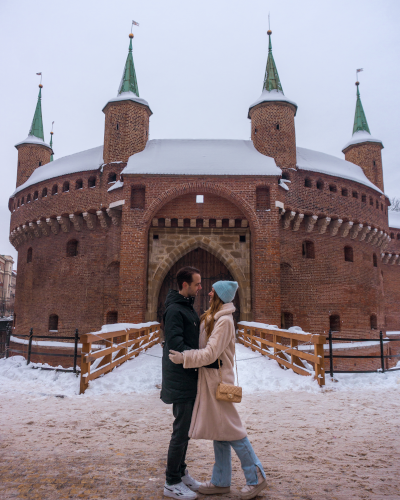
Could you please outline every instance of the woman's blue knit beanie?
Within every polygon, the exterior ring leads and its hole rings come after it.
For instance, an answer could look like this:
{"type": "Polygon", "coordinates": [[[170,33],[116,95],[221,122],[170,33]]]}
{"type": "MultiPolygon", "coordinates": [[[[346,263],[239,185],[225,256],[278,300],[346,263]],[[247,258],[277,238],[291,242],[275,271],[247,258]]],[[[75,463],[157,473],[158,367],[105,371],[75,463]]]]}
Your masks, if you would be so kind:
{"type": "Polygon", "coordinates": [[[219,281],[215,283],[214,282],[213,287],[215,291],[221,300],[225,303],[232,302],[235,296],[236,292],[238,288],[238,283],[235,281],[219,281]]]}

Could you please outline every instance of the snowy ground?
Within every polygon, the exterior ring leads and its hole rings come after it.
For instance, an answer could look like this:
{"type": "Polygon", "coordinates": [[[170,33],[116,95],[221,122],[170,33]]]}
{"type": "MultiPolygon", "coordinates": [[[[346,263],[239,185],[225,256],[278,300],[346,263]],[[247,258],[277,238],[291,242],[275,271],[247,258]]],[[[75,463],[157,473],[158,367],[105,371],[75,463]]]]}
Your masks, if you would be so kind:
{"type": "MultiPolygon", "coordinates": [[[[158,345],[92,383],[84,396],[78,396],[79,379],[71,373],[58,373],[31,369],[21,357],[0,360],[0,478],[0,498],[45,499],[83,498],[88,499],[102,498],[124,500],[161,499],[167,448],[173,420],[170,407],[160,402],[158,387],[161,381],[161,349],[158,345]]],[[[313,379],[280,369],[275,361],[269,360],[237,343],[239,380],[244,392],[243,401],[237,407],[247,428],[250,439],[266,470],[270,486],[263,495],[267,499],[396,499],[400,498],[399,476],[400,466],[400,371],[382,374],[337,375],[338,383],[329,382],[322,391],[313,379]]],[[[212,443],[204,441],[191,441],[188,454],[190,471],[205,481],[209,476],[213,461],[212,443]]],[[[238,499],[237,489],[244,484],[239,464],[234,457],[233,491],[226,498],[238,499]]]]}

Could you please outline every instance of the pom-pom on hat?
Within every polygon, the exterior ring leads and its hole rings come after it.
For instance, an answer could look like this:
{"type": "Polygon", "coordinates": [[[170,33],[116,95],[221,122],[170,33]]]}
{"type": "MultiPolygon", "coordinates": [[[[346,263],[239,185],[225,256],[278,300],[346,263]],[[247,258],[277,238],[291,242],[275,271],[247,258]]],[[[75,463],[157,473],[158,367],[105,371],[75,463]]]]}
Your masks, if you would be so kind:
{"type": "Polygon", "coordinates": [[[213,284],[214,290],[222,301],[226,303],[232,302],[235,296],[236,292],[238,288],[238,283],[235,281],[219,281],[213,284]]]}

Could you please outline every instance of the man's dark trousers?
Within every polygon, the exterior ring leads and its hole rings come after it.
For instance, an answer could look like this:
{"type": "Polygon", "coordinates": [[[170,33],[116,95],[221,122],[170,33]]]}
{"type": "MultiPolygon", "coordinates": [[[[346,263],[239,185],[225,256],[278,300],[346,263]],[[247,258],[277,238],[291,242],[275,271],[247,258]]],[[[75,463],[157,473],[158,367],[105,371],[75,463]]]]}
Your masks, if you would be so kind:
{"type": "Polygon", "coordinates": [[[194,400],[190,402],[178,403],[173,403],[173,414],[175,418],[173,425],[173,430],[168,451],[166,478],[167,484],[172,485],[180,483],[182,478],[185,474],[186,466],[185,462],[189,439],[188,435],[191,421],[194,404],[194,400]]]}

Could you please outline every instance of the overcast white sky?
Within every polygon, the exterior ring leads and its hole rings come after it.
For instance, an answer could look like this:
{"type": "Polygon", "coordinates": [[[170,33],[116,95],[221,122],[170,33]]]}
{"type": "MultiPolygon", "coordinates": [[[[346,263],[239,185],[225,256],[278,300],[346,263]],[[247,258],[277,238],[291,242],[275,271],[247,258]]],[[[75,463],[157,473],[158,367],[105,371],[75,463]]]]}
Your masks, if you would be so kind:
{"type": "Polygon", "coordinates": [[[57,158],[103,144],[104,115],[101,111],[108,99],[116,95],[128,49],[131,19],[138,21],[141,27],[134,27],[134,56],[140,95],[148,101],[154,113],[150,121],[150,138],[215,138],[250,139],[250,123],[247,116],[248,106],[257,99],[261,92],[268,50],[268,13],[271,12],[273,52],[285,95],[297,103],[296,131],[297,145],[342,157],[341,148],[351,138],[355,105],[355,69],[364,68],[360,76],[362,101],[372,135],[382,140],[385,190],[390,197],[400,195],[400,145],[398,129],[399,99],[400,0],[172,0],[120,1],[98,0],[0,0],[0,38],[2,75],[0,85],[1,112],[0,129],[1,182],[0,187],[0,253],[17,257],[17,253],[8,241],[9,223],[8,199],[15,189],[17,154],[14,144],[27,137],[36,104],[39,80],[35,73],[43,72],[43,96],[42,103],[45,139],[49,141],[51,124],[54,120],[54,151],[57,158]]]}

